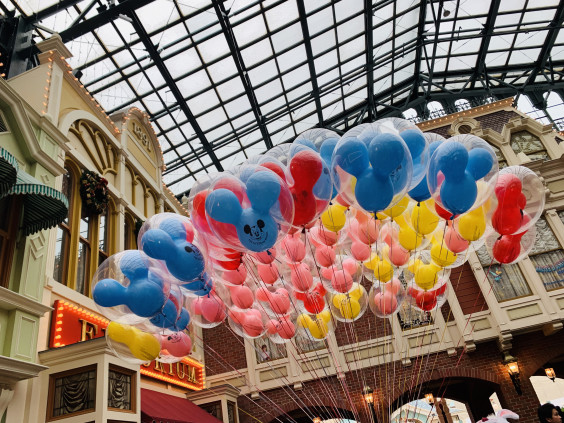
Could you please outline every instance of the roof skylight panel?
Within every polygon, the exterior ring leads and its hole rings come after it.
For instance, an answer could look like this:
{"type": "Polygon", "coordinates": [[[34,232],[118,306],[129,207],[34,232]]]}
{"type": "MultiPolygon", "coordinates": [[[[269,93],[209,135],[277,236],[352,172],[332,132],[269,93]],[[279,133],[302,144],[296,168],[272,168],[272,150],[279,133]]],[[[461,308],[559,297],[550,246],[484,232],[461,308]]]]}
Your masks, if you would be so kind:
{"type": "Polygon", "coordinates": [[[210,86],[211,82],[205,70],[201,70],[176,82],[176,83],[182,94],[185,98],[190,96],[210,86]]]}
{"type": "Polygon", "coordinates": [[[310,35],[310,37],[314,37],[319,34],[323,32],[328,28],[332,26],[335,22],[333,16],[332,8],[333,7],[329,6],[319,11],[318,11],[307,17],[307,23],[310,35]]]}
{"type": "Polygon", "coordinates": [[[244,63],[247,68],[253,65],[273,56],[273,52],[270,43],[268,39],[263,40],[258,42],[250,45],[247,47],[241,50],[241,55],[244,63]]]}
{"type": "Polygon", "coordinates": [[[248,74],[252,85],[256,87],[266,81],[278,75],[278,71],[275,60],[272,59],[250,70],[248,70],[248,74]]]}
{"type": "Polygon", "coordinates": [[[265,15],[269,30],[272,31],[283,26],[289,22],[299,17],[297,7],[296,0],[288,0],[277,6],[266,11],[265,10],[265,15]]]}
{"type": "Polygon", "coordinates": [[[188,106],[194,115],[197,115],[212,107],[218,106],[220,102],[217,96],[213,90],[209,90],[195,97],[191,98],[187,101],[188,106]]]}
{"type": "Polygon", "coordinates": [[[226,111],[230,119],[238,115],[242,112],[247,110],[251,110],[251,106],[247,96],[244,94],[240,96],[229,102],[224,104],[226,111]]]}
{"type": "Polygon", "coordinates": [[[260,88],[255,89],[255,95],[258,103],[260,104],[265,103],[273,98],[280,96],[283,92],[283,88],[279,79],[275,79],[269,83],[260,87],[260,88]]]}
{"type": "Polygon", "coordinates": [[[300,45],[281,55],[277,56],[278,65],[282,73],[289,69],[302,63],[307,62],[307,56],[306,51],[304,45],[300,45]]]}
{"type": "Polygon", "coordinates": [[[271,37],[272,43],[274,47],[275,52],[278,53],[290,47],[303,42],[303,35],[301,29],[300,23],[295,23],[287,28],[272,34],[271,37]]]}

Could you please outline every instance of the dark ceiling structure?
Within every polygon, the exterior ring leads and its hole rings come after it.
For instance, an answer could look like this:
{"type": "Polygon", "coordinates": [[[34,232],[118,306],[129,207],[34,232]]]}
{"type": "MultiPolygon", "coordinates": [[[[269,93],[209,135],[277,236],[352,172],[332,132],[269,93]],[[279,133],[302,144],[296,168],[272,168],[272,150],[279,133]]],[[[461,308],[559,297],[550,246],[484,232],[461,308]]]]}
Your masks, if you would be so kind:
{"type": "Polygon", "coordinates": [[[164,180],[176,195],[183,195],[204,173],[222,171],[279,144],[293,140],[300,133],[315,126],[342,132],[359,123],[397,115],[412,108],[411,119],[420,120],[506,97],[527,95],[535,107],[546,112],[547,93],[556,92],[564,99],[564,2],[557,0],[234,0],[1,0],[0,50],[6,77],[14,76],[37,64],[33,44],[58,32],[74,56],[69,60],[77,77],[110,114],[135,105],[150,115],[162,147],[166,165],[164,180]],[[439,102],[442,110],[430,110],[430,102],[439,102]]]}

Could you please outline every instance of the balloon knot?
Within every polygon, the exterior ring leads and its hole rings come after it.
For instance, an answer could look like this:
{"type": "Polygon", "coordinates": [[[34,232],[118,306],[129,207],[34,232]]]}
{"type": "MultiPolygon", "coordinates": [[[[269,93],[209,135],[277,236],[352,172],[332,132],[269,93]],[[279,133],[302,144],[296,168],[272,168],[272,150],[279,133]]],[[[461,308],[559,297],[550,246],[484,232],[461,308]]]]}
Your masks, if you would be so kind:
{"type": "Polygon", "coordinates": [[[266,250],[268,256],[272,255],[272,252],[271,254],[270,250],[266,250]]]}

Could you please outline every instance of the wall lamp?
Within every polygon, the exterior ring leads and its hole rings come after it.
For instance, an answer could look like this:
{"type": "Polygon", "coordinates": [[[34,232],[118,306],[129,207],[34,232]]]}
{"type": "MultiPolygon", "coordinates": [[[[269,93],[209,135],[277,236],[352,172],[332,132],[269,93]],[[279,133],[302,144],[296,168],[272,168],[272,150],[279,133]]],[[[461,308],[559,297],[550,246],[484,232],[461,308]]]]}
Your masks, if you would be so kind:
{"type": "Polygon", "coordinates": [[[377,418],[376,411],[374,405],[374,396],[372,388],[368,386],[364,386],[363,391],[363,396],[365,401],[368,405],[370,409],[371,417],[372,415],[372,420],[374,423],[378,423],[377,418]]]}
{"type": "Polygon", "coordinates": [[[518,360],[509,353],[504,351],[503,356],[502,364],[504,364],[506,368],[511,379],[515,389],[518,395],[522,395],[521,385],[519,377],[520,371],[518,364],[518,360]]]}
{"type": "Polygon", "coordinates": [[[547,377],[554,382],[555,382],[556,377],[555,372],[553,368],[545,368],[545,372],[547,377]]]}
{"type": "Polygon", "coordinates": [[[429,405],[434,405],[434,397],[432,393],[428,393],[426,394],[425,395],[425,399],[429,405]]]}
{"type": "Polygon", "coordinates": [[[321,423],[322,421],[320,417],[315,417],[312,422],[315,423],[321,423]]]}

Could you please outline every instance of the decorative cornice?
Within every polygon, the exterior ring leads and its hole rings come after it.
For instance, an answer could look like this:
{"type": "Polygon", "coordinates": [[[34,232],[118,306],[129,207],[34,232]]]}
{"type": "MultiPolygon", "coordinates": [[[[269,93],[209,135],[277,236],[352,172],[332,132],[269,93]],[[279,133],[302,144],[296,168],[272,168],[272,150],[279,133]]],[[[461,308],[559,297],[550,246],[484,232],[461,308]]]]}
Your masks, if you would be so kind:
{"type": "Polygon", "coordinates": [[[48,367],[38,364],[24,361],[0,355],[0,385],[13,385],[19,381],[36,377],[42,371],[47,369],[48,367]]]}
{"type": "Polygon", "coordinates": [[[39,352],[39,361],[44,364],[51,366],[75,360],[77,357],[86,358],[99,355],[100,354],[106,354],[114,357],[115,355],[108,345],[105,337],[102,337],[91,340],[81,342],[61,347],[46,350],[39,352]]]}
{"type": "Polygon", "coordinates": [[[209,388],[198,391],[190,392],[186,392],[186,398],[192,401],[196,401],[200,402],[208,399],[212,400],[216,400],[218,396],[223,395],[236,399],[240,394],[241,390],[231,385],[225,384],[221,385],[215,386],[213,388],[209,388]]]}
{"type": "Polygon", "coordinates": [[[428,131],[436,128],[445,126],[450,124],[461,117],[474,117],[492,113],[493,112],[503,110],[512,107],[514,99],[511,97],[505,99],[459,112],[448,115],[442,117],[419,123],[416,125],[423,131],[428,131]]]}
{"type": "Polygon", "coordinates": [[[42,317],[47,312],[52,310],[52,307],[47,306],[37,301],[3,287],[0,287],[0,308],[6,310],[12,310],[17,309],[38,317],[42,317]]]}

